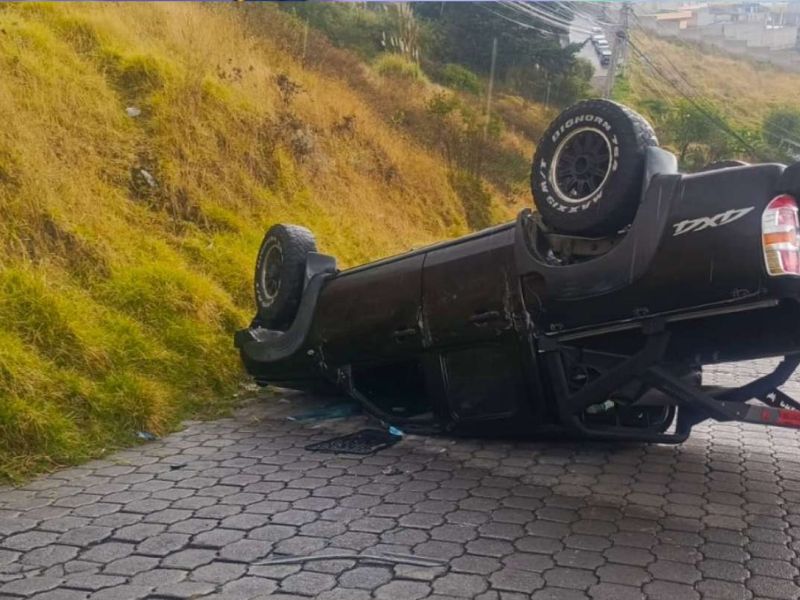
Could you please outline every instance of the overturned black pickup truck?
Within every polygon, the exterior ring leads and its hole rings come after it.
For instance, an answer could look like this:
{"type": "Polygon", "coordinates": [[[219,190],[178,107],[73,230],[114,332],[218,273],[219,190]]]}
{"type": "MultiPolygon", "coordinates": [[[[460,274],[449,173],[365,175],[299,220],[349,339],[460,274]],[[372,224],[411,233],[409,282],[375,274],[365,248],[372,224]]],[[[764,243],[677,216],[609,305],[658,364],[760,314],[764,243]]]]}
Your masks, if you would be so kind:
{"type": "Polygon", "coordinates": [[[313,236],[303,227],[276,224],[266,234],[258,255],[255,281],[257,314],[250,327],[234,335],[246,368],[259,384],[350,395],[381,420],[410,430],[500,435],[565,432],[598,438],[681,443],[700,420],[713,419],[800,428],[800,404],[779,390],[800,363],[800,248],[797,200],[800,196],[800,165],[721,163],[695,174],[679,173],[675,156],[660,148],[651,127],[639,114],[610,101],[590,100],[567,109],[549,126],[534,155],[531,180],[537,211],[523,210],[514,222],[354,268],[338,271],[335,258],[317,253],[313,236]],[[702,385],[703,365],[764,357],[784,357],[773,373],[736,389],[702,385]]]}

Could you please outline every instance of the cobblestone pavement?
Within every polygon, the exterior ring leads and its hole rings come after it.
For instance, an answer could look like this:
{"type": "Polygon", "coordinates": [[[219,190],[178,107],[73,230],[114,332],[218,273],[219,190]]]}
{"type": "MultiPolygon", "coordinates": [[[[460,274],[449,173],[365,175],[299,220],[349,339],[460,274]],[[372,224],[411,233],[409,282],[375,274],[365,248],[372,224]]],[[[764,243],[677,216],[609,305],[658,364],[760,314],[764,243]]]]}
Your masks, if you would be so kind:
{"type": "MultiPolygon", "coordinates": [[[[800,531],[800,435],[793,431],[734,425],[703,424],[683,446],[616,445],[579,442],[520,442],[410,437],[391,448],[363,458],[305,452],[306,444],[364,426],[361,418],[308,424],[288,421],[284,415],[311,401],[296,397],[291,403],[275,400],[253,404],[231,419],[191,424],[182,432],[108,458],[39,479],[19,489],[0,489],[0,598],[77,599],[178,598],[319,598],[324,600],[477,598],[484,599],[682,599],[799,598],[800,531]],[[444,560],[447,566],[433,568],[337,560],[283,566],[258,566],[258,562],[275,556],[365,550],[410,553],[444,560]]],[[[722,367],[709,374],[720,383],[765,370],[764,362],[722,367]]]]}

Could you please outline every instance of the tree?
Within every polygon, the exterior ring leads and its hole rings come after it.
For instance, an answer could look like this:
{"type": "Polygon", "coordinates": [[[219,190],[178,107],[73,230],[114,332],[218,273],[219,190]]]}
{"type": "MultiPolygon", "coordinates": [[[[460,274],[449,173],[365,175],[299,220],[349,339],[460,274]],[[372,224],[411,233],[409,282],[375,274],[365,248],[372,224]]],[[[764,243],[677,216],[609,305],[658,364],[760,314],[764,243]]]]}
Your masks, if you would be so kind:
{"type": "Polygon", "coordinates": [[[510,12],[503,4],[479,2],[447,2],[443,3],[418,3],[414,5],[415,11],[433,34],[428,40],[427,54],[435,61],[460,64],[477,73],[488,75],[490,70],[492,41],[497,38],[498,50],[495,71],[497,80],[504,82],[526,97],[542,101],[548,97],[555,103],[569,103],[587,93],[592,71],[575,59],[579,44],[561,45],[561,40],[566,39],[567,27],[558,23],[569,23],[572,15],[559,4],[555,7],[540,5],[536,11],[546,11],[553,16],[545,21],[530,14],[510,12]]]}
{"type": "Polygon", "coordinates": [[[744,152],[742,145],[730,132],[733,128],[718,109],[712,106],[704,106],[700,108],[694,103],[684,100],[677,102],[665,119],[662,131],[666,134],[667,141],[677,149],[679,162],[690,169],[699,168],[705,165],[744,152]]]}
{"type": "Polygon", "coordinates": [[[762,128],[762,133],[764,140],[770,147],[771,153],[777,154],[780,158],[797,160],[800,156],[800,110],[788,107],[781,107],[772,110],[764,117],[762,128]]]}

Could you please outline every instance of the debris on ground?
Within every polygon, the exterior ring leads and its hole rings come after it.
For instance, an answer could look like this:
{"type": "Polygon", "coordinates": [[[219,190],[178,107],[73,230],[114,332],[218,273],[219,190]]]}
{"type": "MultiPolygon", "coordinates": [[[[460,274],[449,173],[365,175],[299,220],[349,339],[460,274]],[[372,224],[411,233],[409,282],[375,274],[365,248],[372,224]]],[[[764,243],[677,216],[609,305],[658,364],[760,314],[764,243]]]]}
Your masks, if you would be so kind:
{"type": "Polygon", "coordinates": [[[407,554],[388,552],[381,553],[369,552],[360,552],[356,553],[347,552],[300,556],[290,556],[259,561],[252,564],[262,566],[289,565],[317,561],[348,560],[360,560],[393,564],[401,564],[425,567],[440,567],[447,563],[443,560],[407,554]]]}
{"type": "Polygon", "coordinates": [[[361,413],[361,407],[357,402],[347,401],[335,403],[324,407],[296,415],[288,416],[286,420],[295,421],[317,421],[348,417],[361,413]]]}
{"type": "Polygon", "coordinates": [[[139,173],[142,179],[146,182],[149,187],[153,188],[157,187],[157,183],[153,175],[148,171],[144,169],[139,169],[139,173]]]}
{"type": "Polygon", "coordinates": [[[403,437],[405,435],[403,431],[393,426],[389,426],[388,429],[389,434],[395,436],[399,437],[403,437]]]}
{"type": "Polygon", "coordinates": [[[371,429],[365,429],[357,432],[308,445],[304,448],[310,451],[347,454],[367,455],[389,447],[400,441],[400,437],[381,430],[371,429]]]}
{"type": "Polygon", "coordinates": [[[391,465],[389,466],[388,466],[382,470],[382,474],[388,476],[399,475],[405,473],[402,470],[392,465],[391,465]]]}

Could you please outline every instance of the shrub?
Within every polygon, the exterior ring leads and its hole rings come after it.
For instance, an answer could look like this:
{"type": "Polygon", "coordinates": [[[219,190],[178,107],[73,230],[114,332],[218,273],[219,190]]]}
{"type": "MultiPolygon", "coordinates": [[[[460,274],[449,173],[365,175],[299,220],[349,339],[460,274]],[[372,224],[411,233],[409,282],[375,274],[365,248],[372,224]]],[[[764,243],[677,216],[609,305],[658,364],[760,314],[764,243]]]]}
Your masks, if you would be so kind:
{"type": "Polygon", "coordinates": [[[374,68],[380,75],[400,79],[419,81],[424,80],[424,74],[418,64],[398,54],[385,53],[379,56],[374,63],[374,68]]]}
{"type": "Polygon", "coordinates": [[[451,183],[463,205],[469,226],[473,229],[481,229],[487,227],[491,224],[491,195],[486,189],[480,178],[464,170],[458,169],[451,174],[451,183]]]}
{"type": "Polygon", "coordinates": [[[780,107],[770,111],[763,120],[763,139],[783,158],[796,159],[800,154],[800,110],[790,107],[780,107]]]}
{"type": "Polygon", "coordinates": [[[478,76],[468,69],[457,64],[451,63],[446,63],[437,75],[441,83],[449,87],[477,95],[481,93],[482,89],[482,85],[478,76]]]}

